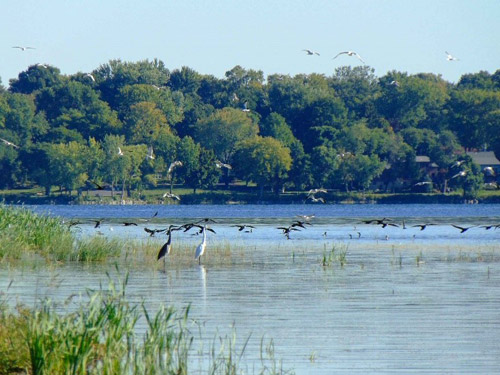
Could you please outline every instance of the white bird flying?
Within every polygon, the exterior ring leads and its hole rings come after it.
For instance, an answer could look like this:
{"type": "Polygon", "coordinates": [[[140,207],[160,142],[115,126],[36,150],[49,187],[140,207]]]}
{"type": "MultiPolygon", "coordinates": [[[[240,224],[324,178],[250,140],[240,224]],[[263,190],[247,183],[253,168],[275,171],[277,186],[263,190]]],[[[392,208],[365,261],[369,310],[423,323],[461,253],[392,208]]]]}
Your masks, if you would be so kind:
{"type": "Polygon", "coordinates": [[[242,111],[245,112],[250,112],[250,109],[248,107],[248,102],[245,102],[243,106],[243,107],[242,111]]]}
{"type": "Polygon", "coordinates": [[[316,188],[314,189],[310,189],[308,193],[308,195],[313,195],[317,193],[327,193],[327,190],[322,188],[316,188]]]}
{"type": "Polygon", "coordinates": [[[308,54],[306,55],[316,55],[320,56],[321,55],[317,52],[307,49],[303,49],[302,51],[304,51],[308,54]]]}
{"type": "Polygon", "coordinates": [[[35,49],[37,48],[26,46],[14,46],[11,48],[16,48],[22,50],[20,51],[25,51],[29,49],[35,49]]]}
{"type": "Polygon", "coordinates": [[[451,177],[451,179],[459,177],[464,177],[467,173],[468,172],[463,170],[451,177]]]}
{"type": "Polygon", "coordinates": [[[449,61],[458,61],[460,60],[449,53],[450,52],[445,51],[446,56],[447,54],[446,59],[449,61]]]}
{"type": "Polygon", "coordinates": [[[119,156],[123,156],[124,155],[120,147],[118,147],[118,154],[119,156]]]}
{"type": "Polygon", "coordinates": [[[168,192],[163,194],[163,198],[168,198],[175,199],[180,201],[180,197],[179,196],[172,193],[171,193],[168,192]]]}
{"type": "Polygon", "coordinates": [[[391,85],[398,87],[400,86],[399,82],[395,80],[394,80],[390,82],[390,86],[391,85]]]}
{"type": "Polygon", "coordinates": [[[366,64],[364,60],[363,60],[359,54],[353,51],[344,51],[339,53],[333,58],[333,59],[337,58],[339,55],[346,54],[349,56],[354,56],[360,60],[363,64],[366,64]]]}
{"type": "Polygon", "coordinates": [[[174,169],[179,166],[181,166],[184,164],[180,161],[176,161],[172,162],[169,166],[169,167],[167,171],[167,175],[171,175],[170,174],[173,170],[174,169]]]}
{"type": "Polygon", "coordinates": [[[16,148],[18,148],[20,147],[11,142],[5,139],[1,138],[0,137],[0,141],[2,141],[5,145],[16,148]]]}
{"type": "Polygon", "coordinates": [[[215,163],[217,168],[221,168],[232,169],[232,166],[228,164],[223,163],[217,160],[215,163]]]}
{"type": "Polygon", "coordinates": [[[148,147],[148,152],[146,156],[147,159],[151,159],[151,160],[155,159],[153,152],[153,147],[151,146],[148,147]]]}
{"type": "Polygon", "coordinates": [[[94,82],[95,82],[95,80],[94,76],[90,73],[86,73],[85,76],[89,78],[94,82]]]}

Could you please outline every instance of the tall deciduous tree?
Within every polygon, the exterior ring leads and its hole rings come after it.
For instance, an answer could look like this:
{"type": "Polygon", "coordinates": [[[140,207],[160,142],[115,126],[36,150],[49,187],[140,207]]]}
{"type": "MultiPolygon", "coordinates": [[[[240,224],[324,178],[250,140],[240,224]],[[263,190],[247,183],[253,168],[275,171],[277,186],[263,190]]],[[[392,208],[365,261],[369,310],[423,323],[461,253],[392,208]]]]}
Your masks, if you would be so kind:
{"type": "Polygon", "coordinates": [[[214,113],[214,114],[197,122],[195,126],[195,140],[200,143],[203,147],[213,150],[217,158],[223,162],[231,164],[238,142],[255,137],[258,132],[258,125],[254,123],[250,117],[243,111],[231,108],[225,108],[214,113]]]}
{"type": "Polygon", "coordinates": [[[253,137],[240,142],[237,153],[235,167],[236,171],[244,178],[255,182],[260,186],[261,193],[266,186],[272,186],[274,191],[278,194],[283,184],[292,165],[292,160],[290,154],[290,149],[282,145],[282,143],[271,137],[253,137]]]}

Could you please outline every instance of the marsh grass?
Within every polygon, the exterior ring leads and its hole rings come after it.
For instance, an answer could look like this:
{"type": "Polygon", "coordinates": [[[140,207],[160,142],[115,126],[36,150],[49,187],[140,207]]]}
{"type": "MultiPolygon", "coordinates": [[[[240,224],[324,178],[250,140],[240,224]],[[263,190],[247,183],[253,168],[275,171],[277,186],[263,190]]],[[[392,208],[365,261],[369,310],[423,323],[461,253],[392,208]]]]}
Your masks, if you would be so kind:
{"type": "MultiPolygon", "coordinates": [[[[161,306],[155,314],[150,313],[142,303],[134,304],[127,300],[125,292],[127,281],[127,276],[123,281],[109,283],[107,290],[89,291],[84,301],[74,307],[69,299],[65,308],[70,312],[61,313],[62,307],[46,299],[36,308],[17,307],[17,311],[11,311],[0,297],[0,375],[18,373],[38,375],[50,375],[65,374],[84,375],[105,374],[109,375],[136,374],[172,374],[187,375],[194,362],[192,347],[195,339],[189,327],[189,306],[179,312],[172,307],[161,306]],[[137,322],[146,321],[145,332],[138,332],[137,322]]],[[[232,336],[216,337],[207,352],[202,354],[207,359],[199,363],[201,367],[196,373],[219,374],[239,374],[248,373],[246,364],[242,362],[249,338],[240,347],[233,332],[232,336]]],[[[253,373],[274,375],[284,373],[281,363],[275,359],[273,342],[261,341],[261,369],[253,373]]]]}
{"type": "Polygon", "coordinates": [[[338,263],[342,269],[347,262],[347,252],[348,246],[344,244],[333,244],[331,250],[327,251],[325,247],[321,263],[323,267],[329,267],[336,263],[338,263]]]}
{"type": "Polygon", "coordinates": [[[37,254],[45,258],[52,258],[57,261],[72,248],[73,241],[73,237],[68,228],[61,224],[60,220],[53,217],[38,215],[23,207],[19,208],[11,207],[0,205],[0,260],[7,259],[20,259],[24,253],[33,254],[37,254]]]}

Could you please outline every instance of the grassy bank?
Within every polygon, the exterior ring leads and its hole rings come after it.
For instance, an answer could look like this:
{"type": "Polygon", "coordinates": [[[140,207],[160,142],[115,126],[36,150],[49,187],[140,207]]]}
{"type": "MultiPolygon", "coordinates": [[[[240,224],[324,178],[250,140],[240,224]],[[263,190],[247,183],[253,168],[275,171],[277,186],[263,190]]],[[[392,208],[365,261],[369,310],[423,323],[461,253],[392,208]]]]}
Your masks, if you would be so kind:
{"type": "MultiPolygon", "coordinates": [[[[232,186],[229,190],[222,189],[214,190],[199,190],[195,193],[190,189],[176,187],[172,192],[181,197],[180,201],[175,199],[163,198],[166,188],[150,189],[134,192],[131,197],[126,197],[123,203],[120,195],[116,193],[113,197],[94,191],[88,192],[84,191],[79,196],[75,191],[70,195],[54,192],[46,197],[39,189],[9,190],[0,191],[0,200],[10,204],[140,204],[292,204],[311,203],[307,199],[308,194],[304,191],[292,191],[279,194],[268,192],[260,195],[255,186],[232,186]]],[[[462,204],[464,200],[460,192],[446,194],[436,193],[390,193],[358,192],[331,192],[321,195],[328,204],[357,203],[377,203],[400,204],[424,203],[437,204],[462,204]]],[[[479,203],[500,203],[500,190],[484,190],[479,193],[478,199],[479,203]]]]}
{"type": "Polygon", "coordinates": [[[69,299],[64,307],[45,300],[38,308],[19,307],[13,312],[0,298],[0,375],[16,374],[51,375],[77,374],[82,375],[105,374],[109,375],[138,374],[171,374],[186,375],[192,373],[221,374],[235,374],[246,373],[248,368],[258,369],[254,373],[271,375],[285,373],[280,362],[275,359],[272,342],[261,344],[261,364],[250,366],[242,362],[247,342],[239,349],[234,335],[215,338],[210,347],[197,349],[197,339],[192,332],[198,331],[189,318],[189,308],[179,312],[171,308],[161,307],[154,315],[141,304],[133,304],[127,300],[125,292],[126,280],[117,286],[111,282],[108,289],[91,292],[76,306],[69,299]],[[139,321],[147,322],[145,332],[138,332],[137,325],[139,321]],[[209,359],[201,362],[193,358],[195,354],[209,359]],[[64,314],[60,310],[72,310],[64,314]]]}
{"type": "Polygon", "coordinates": [[[67,226],[63,224],[59,218],[36,214],[29,210],[22,207],[15,207],[0,205],[0,261],[7,261],[12,262],[26,260],[35,261],[101,261],[121,254],[123,245],[120,241],[96,236],[88,238],[76,239],[67,226]]]}

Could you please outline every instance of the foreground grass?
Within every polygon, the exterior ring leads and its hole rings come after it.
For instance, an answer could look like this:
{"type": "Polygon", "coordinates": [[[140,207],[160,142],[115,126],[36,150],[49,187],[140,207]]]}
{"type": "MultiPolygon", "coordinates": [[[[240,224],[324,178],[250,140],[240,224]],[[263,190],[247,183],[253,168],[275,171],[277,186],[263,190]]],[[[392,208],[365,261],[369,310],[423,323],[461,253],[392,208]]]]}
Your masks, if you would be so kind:
{"type": "MultiPolygon", "coordinates": [[[[39,308],[18,307],[16,311],[11,311],[5,302],[0,299],[0,375],[15,374],[85,375],[102,374],[112,375],[133,374],[172,374],[185,375],[191,373],[222,374],[246,374],[249,367],[242,362],[247,340],[240,349],[235,343],[235,336],[217,338],[203,355],[209,359],[197,365],[203,367],[192,372],[191,368],[197,361],[193,357],[196,352],[193,347],[195,339],[190,329],[189,310],[177,311],[172,308],[160,307],[156,314],[152,314],[141,304],[133,304],[128,301],[125,294],[126,280],[117,286],[111,281],[107,290],[89,292],[87,300],[66,313],[58,313],[60,306],[45,300],[39,308]],[[137,321],[146,321],[145,332],[138,333],[137,321]]],[[[285,373],[280,362],[275,359],[272,340],[268,343],[261,342],[261,368],[253,373],[273,375],[285,373]]]]}

